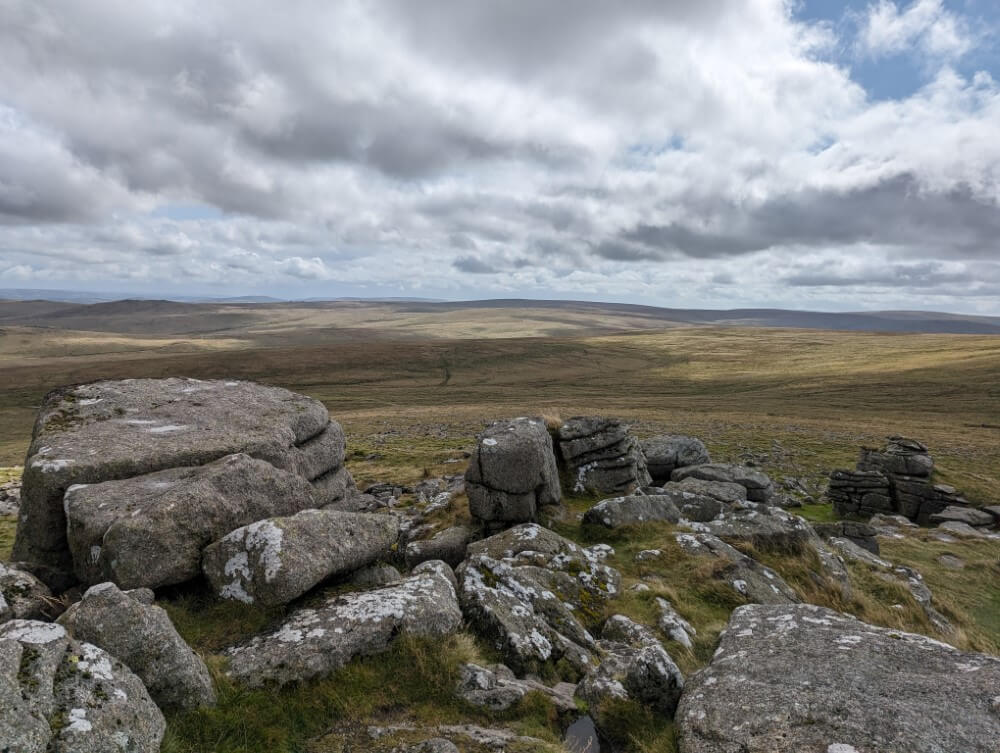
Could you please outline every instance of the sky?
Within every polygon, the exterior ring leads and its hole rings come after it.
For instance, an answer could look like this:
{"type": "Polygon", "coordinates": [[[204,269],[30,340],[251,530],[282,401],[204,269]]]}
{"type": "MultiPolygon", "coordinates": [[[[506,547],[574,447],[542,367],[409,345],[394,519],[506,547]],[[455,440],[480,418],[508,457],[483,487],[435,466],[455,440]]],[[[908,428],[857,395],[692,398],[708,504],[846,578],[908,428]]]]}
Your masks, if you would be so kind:
{"type": "Polygon", "coordinates": [[[312,297],[567,298],[706,308],[773,307],[826,310],[929,309],[1000,315],[1000,4],[993,0],[619,0],[386,0],[325,2],[60,0],[0,0],[0,288],[54,288],[162,295],[312,297]]]}

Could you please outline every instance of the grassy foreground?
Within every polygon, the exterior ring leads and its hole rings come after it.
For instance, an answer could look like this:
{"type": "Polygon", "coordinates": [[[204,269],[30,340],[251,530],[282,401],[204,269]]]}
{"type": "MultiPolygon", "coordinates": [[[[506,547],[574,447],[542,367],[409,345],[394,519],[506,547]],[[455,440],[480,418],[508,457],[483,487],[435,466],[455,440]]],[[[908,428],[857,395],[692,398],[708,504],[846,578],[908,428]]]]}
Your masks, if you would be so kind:
{"type": "MultiPolygon", "coordinates": [[[[631,421],[639,437],[667,431],[700,436],[717,460],[752,461],[777,480],[797,479],[818,499],[831,468],[853,466],[859,444],[877,445],[886,434],[903,433],[928,443],[938,464],[938,479],[957,486],[978,503],[1000,503],[1000,338],[972,336],[909,335],[711,328],[681,328],[618,335],[489,339],[389,339],[385,334],[363,341],[323,330],[300,337],[161,337],[5,330],[0,342],[0,467],[23,463],[36,407],[46,391],[61,384],[95,379],[175,375],[248,378],[285,386],[321,399],[348,432],[350,469],[361,485],[375,481],[411,482],[423,477],[461,473],[476,433],[488,419],[527,414],[617,414],[631,421]]],[[[529,698],[506,715],[496,716],[461,705],[451,693],[461,661],[491,662],[491,649],[465,633],[437,643],[401,639],[389,653],[354,663],[326,680],[276,692],[241,690],[224,679],[220,649],[282,616],[212,604],[197,593],[171,594],[162,600],[184,637],[208,659],[218,679],[221,702],[216,709],[170,717],[165,753],[303,753],[388,750],[408,739],[404,730],[373,742],[366,734],[367,725],[502,724],[556,746],[561,722],[544,698],[529,698]]],[[[687,674],[708,662],[730,612],[743,599],[713,578],[712,567],[680,550],[667,524],[611,533],[581,528],[575,519],[594,499],[572,498],[559,532],[586,545],[605,540],[617,550],[608,563],[622,571],[626,588],[642,580],[651,591],[625,593],[608,608],[653,626],[656,596],[668,598],[699,632],[692,651],[670,642],[666,647],[687,674]],[[659,559],[635,562],[635,552],[656,548],[664,552],[659,559]]],[[[961,629],[950,641],[961,647],[1000,655],[1000,545],[987,541],[945,544],[922,533],[883,543],[883,556],[921,571],[935,595],[935,606],[961,629]],[[962,559],[960,570],[941,563],[944,553],[962,559]]],[[[806,600],[849,612],[876,624],[938,636],[912,597],[861,566],[851,566],[852,596],[809,575],[817,565],[806,556],[771,552],[750,552],[782,575],[806,600]]],[[[620,742],[637,753],[670,753],[676,746],[671,723],[626,704],[610,710],[620,742]]],[[[8,558],[15,520],[0,517],[0,560],[8,558]]],[[[829,519],[830,506],[816,503],[801,510],[811,520],[829,519]]],[[[467,514],[460,496],[443,515],[460,520],[467,514]]]]}

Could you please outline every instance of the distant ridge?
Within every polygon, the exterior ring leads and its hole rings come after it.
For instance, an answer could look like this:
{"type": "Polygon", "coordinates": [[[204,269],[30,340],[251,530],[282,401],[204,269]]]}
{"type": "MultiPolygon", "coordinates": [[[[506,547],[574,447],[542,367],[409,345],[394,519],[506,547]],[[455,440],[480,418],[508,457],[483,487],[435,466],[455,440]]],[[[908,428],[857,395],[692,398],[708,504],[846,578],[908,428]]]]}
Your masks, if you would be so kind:
{"type": "Polygon", "coordinates": [[[788,328],[874,332],[1000,335],[1000,317],[917,311],[827,312],[763,308],[722,310],[704,309],[674,309],[645,305],[565,300],[499,299],[449,302],[417,298],[343,298],[288,301],[262,296],[205,299],[121,298],[86,300],[85,294],[38,290],[22,291],[0,290],[0,324],[83,330],[145,332],[152,334],[216,332],[266,320],[271,312],[303,310],[335,312],[339,309],[366,305],[388,307],[392,312],[410,314],[437,314],[491,309],[553,311],[545,316],[559,317],[559,312],[587,315],[591,330],[636,330],[672,326],[716,326],[788,328]],[[69,296],[62,299],[44,297],[46,293],[69,296]]]}

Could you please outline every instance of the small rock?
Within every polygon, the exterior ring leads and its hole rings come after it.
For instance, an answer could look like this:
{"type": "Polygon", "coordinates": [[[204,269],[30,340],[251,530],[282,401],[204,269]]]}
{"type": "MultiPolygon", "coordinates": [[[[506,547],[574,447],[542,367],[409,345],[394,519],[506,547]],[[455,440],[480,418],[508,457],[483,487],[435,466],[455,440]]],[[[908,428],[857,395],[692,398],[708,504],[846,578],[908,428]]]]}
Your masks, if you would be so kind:
{"type": "Polygon", "coordinates": [[[46,585],[33,575],[0,562],[0,623],[10,619],[41,619],[46,617],[52,603],[52,594],[46,585]]]}
{"type": "Polygon", "coordinates": [[[678,614],[671,603],[665,599],[657,597],[655,601],[660,613],[658,621],[658,627],[673,640],[688,648],[692,648],[692,636],[696,635],[696,631],[693,626],[678,614]]]}
{"type": "Polygon", "coordinates": [[[950,506],[937,513],[932,514],[929,519],[931,523],[938,523],[950,521],[962,522],[974,527],[981,527],[993,525],[994,521],[993,515],[986,511],[971,507],[950,506]]]}
{"type": "Polygon", "coordinates": [[[473,532],[465,526],[455,526],[439,532],[431,538],[408,543],[405,552],[406,565],[411,569],[422,562],[429,560],[443,560],[453,567],[457,567],[465,558],[468,545],[473,536],[473,532]]]}

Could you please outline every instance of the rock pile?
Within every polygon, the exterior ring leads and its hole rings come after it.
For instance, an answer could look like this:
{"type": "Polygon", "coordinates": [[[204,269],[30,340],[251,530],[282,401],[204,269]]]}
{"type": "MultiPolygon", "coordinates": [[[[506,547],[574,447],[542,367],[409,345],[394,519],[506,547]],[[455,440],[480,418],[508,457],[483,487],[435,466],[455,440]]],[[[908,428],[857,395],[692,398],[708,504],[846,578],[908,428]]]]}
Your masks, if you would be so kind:
{"type": "Polygon", "coordinates": [[[20,506],[20,501],[21,485],[20,481],[10,481],[0,484],[0,516],[17,514],[20,506]]]}
{"type": "Polygon", "coordinates": [[[734,483],[743,486],[746,490],[746,498],[754,502],[769,503],[774,495],[774,486],[770,478],[762,472],[749,467],[731,464],[717,463],[700,464],[679,468],[671,473],[671,479],[676,482],[692,479],[714,482],[734,483]]]}
{"type": "Polygon", "coordinates": [[[703,442],[696,438],[680,435],[663,435],[642,440],[641,446],[653,484],[660,485],[670,481],[674,469],[711,463],[710,456],[703,442]]]}
{"type": "Polygon", "coordinates": [[[918,441],[893,435],[882,449],[862,448],[856,470],[837,469],[831,473],[827,495],[833,501],[835,512],[841,516],[858,515],[868,517],[876,514],[897,513],[921,524],[927,525],[934,516],[949,508],[967,507],[969,503],[951,486],[932,483],[934,463],[927,447],[918,441]]]}
{"type": "Polygon", "coordinates": [[[202,466],[229,455],[243,453],[275,468],[308,481],[317,507],[336,502],[353,490],[353,481],[343,465],[345,445],[343,431],[318,401],[278,388],[239,381],[207,381],[175,378],[99,382],[57,390],[47,396],[37,418],[24,470],[21,506],[13,558],[31,564],[52,583],[62,574],[72,573],[75,565],[67,537],[64,495],[73,486],[140,477],[171,469],[187,469],[202,466]]]}
{"type": "Polygon", "coordinates": [[[567,420],[560,428],[558,434],[559,453],[572,483],[572,491],[598,494],[613,493],[625,493],[650,484],[651,480],[639,442],[629,432],[629,427],[618,419],[599,417],[575,417],[567,420]]]}

